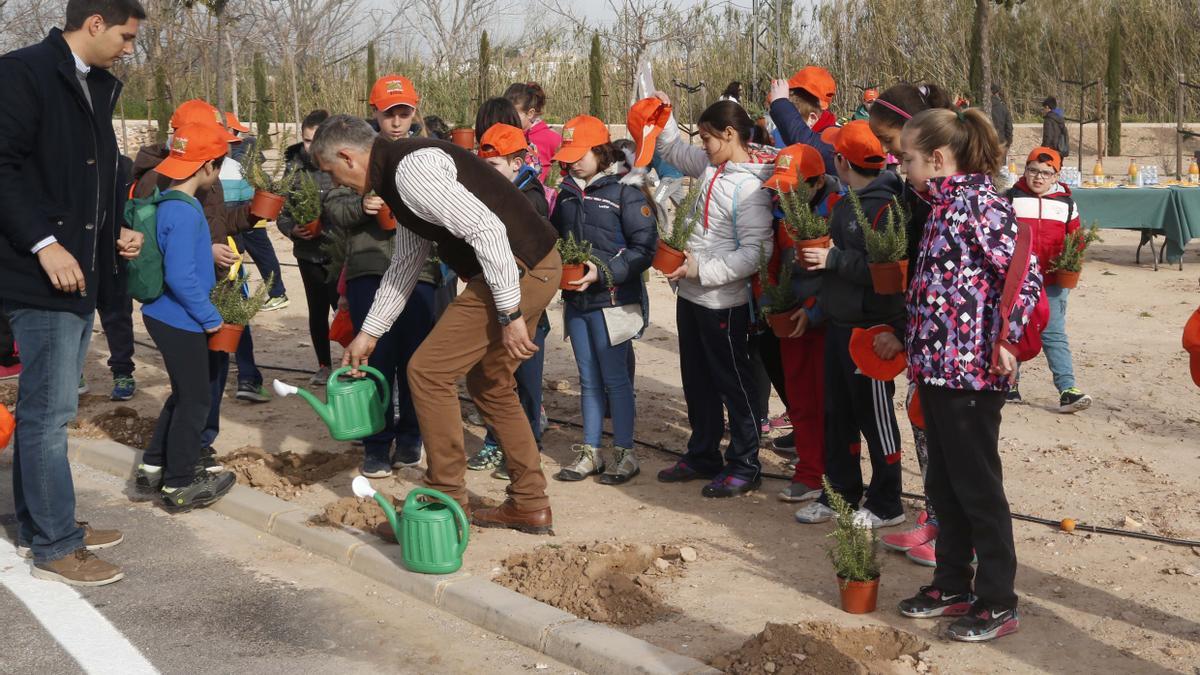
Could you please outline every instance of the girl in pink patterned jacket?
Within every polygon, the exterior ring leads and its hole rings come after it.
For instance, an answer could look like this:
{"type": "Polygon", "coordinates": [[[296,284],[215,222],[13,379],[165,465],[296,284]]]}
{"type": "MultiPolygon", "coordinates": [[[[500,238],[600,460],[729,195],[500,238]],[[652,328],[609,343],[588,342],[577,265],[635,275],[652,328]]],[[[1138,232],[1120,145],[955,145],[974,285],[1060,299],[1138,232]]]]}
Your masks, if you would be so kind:
{"type": "Polygon", "coordinates": [[[910,377],[917,383],[928,435],[928,463],[925,487],[940,520],[936,544],[936,567],[932,584],[900,603],[900,613],[912,617],[958,616],[947,632],[952,639],[979,643],[1017,631],[1019,624],[1015,590],[1016,555],[1008,502],[1004,492],[998,445],[1001,411],[1016,366],[1015,347],[1040,295],[1042,278],[1029,256],[1015,256],[1019,227],[1010,204],[999,195],[991,180],[1003,158],[999,139],[987,116],[976,108],[960,112],[933,108],[913,116],[901,132],[902,162],[908,178],[919,191],[928,186],[932,208],[914,261],[910,261],[912,280],[908,291],[906,344],[910,377]],[[978,572],[972,569],[973,554],[978,556],[978,572]],[[1008,276],[1017,275],[1005,294],[1008,276]]]}

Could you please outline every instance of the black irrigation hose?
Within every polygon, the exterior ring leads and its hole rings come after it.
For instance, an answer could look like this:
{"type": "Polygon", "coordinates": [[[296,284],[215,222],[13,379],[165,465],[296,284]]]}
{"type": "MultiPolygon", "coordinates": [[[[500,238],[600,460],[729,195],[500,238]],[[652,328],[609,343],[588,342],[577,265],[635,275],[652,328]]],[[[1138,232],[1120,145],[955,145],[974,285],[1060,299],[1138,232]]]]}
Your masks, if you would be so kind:
{"type": "MultiPolygon", "coordinates": [[[[1200,541],[1175,538],[1114,528],[1079,523],[1075,525],[1075,530],[1092,533],[1103,534],[1132,538],[1178,546],[1200,547],[1200,541]]],[[[1012,512],[1011,518],[1018,520],[1060,528],[1060,521],[1012,512]]],[[[682,457],[684,453],[667,448],[661,443],[650,443],[634,438],[634,444],[678,457],[682,457]]],[[[310,370],[286,367],[256,364],[261,369],[304,374],[313,374],[310,370]]],[[[548,421],[581,429],[583,424],[569,420],[548,417],[548,421]]],[[[790,481],[792,476],[764,471],[762,477],[790,481]]],[[[926,500],[925,496],[917,493],[901,492],[903,497],[919,500],[926,500]]],[[[136,340],[136,344],[158,351],[155,345],[136,340]]],[[[461,401],[472,402],[469,397],[459,396],[461,401]]],[[[612,437],[611,432],[603,431],[603,436],[612,437]]]]}

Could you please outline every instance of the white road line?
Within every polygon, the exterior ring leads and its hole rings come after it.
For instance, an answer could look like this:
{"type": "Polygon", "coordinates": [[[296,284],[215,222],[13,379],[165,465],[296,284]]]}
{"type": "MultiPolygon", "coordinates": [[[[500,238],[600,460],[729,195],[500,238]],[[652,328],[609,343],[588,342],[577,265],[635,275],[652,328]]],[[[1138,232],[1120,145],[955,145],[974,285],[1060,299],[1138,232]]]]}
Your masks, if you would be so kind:
{"type": "Polygon", "coordinates": [[[111,623],[72,588],[59,582],[40,580],[30,576],[28,561],[19,557],[10,541],[0,539],[0,583],[22,602],[55,640],[76,660],[83,670],[91,675],[150,675],[159,673],[154,667],[111,623]]]}

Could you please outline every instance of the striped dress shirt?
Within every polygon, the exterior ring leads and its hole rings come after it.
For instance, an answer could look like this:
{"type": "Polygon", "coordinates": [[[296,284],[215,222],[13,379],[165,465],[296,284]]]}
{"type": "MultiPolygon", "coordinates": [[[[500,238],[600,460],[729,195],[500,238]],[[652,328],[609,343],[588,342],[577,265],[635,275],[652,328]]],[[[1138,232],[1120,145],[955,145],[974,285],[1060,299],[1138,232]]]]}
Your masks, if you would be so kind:
{"type": "MultiPolygon", "coordinates": [[[[497,310],[509,314],[520,305],[520,273],[503,222],[457,179],[457,169],[452,157],[438,148],[424,148],[410,154],[398,163],[395,178],[397,190],[405,205],[420,218],[441,227],[468,243],[475,251],[485,280],[492,292],[497,310]]],[[[430,251],[431,242],[402,226],[397,228],[394,254],[363,325],[363,332],[378,338],[385,334],[403,311],[430,251]]]]}

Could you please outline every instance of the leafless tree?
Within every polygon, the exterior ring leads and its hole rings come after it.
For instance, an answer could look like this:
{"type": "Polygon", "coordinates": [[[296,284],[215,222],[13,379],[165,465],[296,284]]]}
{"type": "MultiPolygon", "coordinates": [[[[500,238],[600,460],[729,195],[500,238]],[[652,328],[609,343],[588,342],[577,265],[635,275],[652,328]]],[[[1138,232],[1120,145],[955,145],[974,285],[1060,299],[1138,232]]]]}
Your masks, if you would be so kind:
{"type": "Polygon", "coordinates": [[[515,0],[416,0],[412,8],[419,18],[417,29],[422,37],[436,67],[457,68],[472,58],[480,35],[486,24],[498,18],[512,13],[517,5],[515,0]]]}

